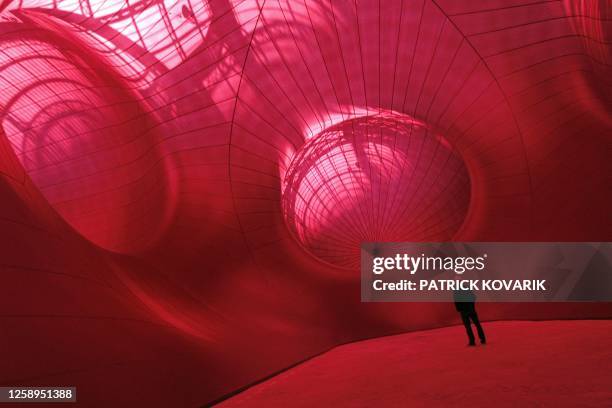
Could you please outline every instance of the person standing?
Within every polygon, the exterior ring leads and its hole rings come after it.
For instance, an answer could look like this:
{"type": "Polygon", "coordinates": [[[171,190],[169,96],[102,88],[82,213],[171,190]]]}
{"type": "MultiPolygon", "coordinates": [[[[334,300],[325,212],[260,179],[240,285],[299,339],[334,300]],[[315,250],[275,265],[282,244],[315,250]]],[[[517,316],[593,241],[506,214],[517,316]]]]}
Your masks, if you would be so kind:
{"type": "Polygon", "coordinates": [[[481,344],[486,344],[486,339],[484,331],[480,323],[475,307],[476,295],[470,290],[455,290],[453,294],[456,309],[460,314],[468,336],[469,341],[468,346],[475,346],[475,339],[473,331],[472,332],[471,321],[475,325],[481,344]]]}

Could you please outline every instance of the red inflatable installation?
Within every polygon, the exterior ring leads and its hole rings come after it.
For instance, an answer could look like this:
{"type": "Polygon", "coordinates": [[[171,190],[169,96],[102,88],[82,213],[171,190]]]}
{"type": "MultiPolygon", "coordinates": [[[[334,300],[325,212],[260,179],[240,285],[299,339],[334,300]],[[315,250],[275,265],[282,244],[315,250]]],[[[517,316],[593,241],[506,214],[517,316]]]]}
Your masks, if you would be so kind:
{"type": "MultiPolygon", "coordinates": [[[[607,0],[375,1],[284,0],[139,1],[5,0],[0,3],[0,285],[2,385],[75,385],[83,406],[202,406],[338,344],[400,332],[457,324],[457,314],[446,304],[364,304],[359,300],[359,241],[612,241],[612,160],[612,10],[607,0]]],[[[608,303],[588,304],[481,304],[486,319],[612,318],[612,307],[608,303]]]]}

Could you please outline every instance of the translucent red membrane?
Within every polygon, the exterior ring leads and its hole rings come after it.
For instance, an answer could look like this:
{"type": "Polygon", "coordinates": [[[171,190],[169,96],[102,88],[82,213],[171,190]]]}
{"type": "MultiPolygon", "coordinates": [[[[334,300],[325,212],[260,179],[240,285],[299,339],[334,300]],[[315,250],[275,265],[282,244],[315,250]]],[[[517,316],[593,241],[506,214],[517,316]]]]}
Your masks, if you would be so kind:
{"type": "Polygon", "coordinates": [[[162,230],[168,208],[165,169],[157,148],[159,139],[154,120],[121,76],[110,67],[104,58],[86,47],[81,36],[58,25],[53,30],[42,20],[37,23],[24,24],[29,29],[18,36],[5,35],[0,54],[2,68],[0,106],[4,108],[1,124],[22,166],[43,195],[58,213],[85,238],[106,249],[122,252],[133,252],[147,247],[162,230]]]}
{"type": "MultiPolygon", "coordinates": [[[[612,121],[611,8],[607,0],[377,1],[284,0],[144,1],[0,0],[0,274],[0,305],[3,336],[2,383],[9,384],[77,385],[80,404],[89,407],[130,406],[171,407],[208,405],[217,398],[341,343],[405,331],[459,323],[453,306],[445,304],[380,304],[359,302],[359,274],[341,268],[353,268],[359,240],[612,241],[611,136],[612,121]]],[[[483,319],[610,318],[610,304],[480,305],[483,319]]]]}
{"type": "Polygon", "coordinates": [[[470,180],[463,160],[449,144],[422,124],[404,115],[382,114],[346,120],[325,130],[311,139],[298,151],[285,176],[283,188],[283,212],[288,227],[304,248],[322,260],[341,267],[357,268],[359,264],[359,247],[361,242],[382,241],[443,241],[451,239],[465,219],[470,197],[470,180]]]}

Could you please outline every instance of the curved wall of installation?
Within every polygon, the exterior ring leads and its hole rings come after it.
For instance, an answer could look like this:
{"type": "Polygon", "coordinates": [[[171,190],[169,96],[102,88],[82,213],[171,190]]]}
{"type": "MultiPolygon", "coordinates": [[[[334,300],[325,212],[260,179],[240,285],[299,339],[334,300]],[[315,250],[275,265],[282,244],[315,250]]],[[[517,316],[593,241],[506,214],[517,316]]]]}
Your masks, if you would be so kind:
{"type": "MultiPolygon", "coordinates": [[[[398,332],[458,323],[454,309],[444,304],[361,304],[356,246],[360,240],[612,241],[610,174],[612,170],[611,11],[607,1],[521,1],[460,2],[449,0],[399,1],[134,1],[3,0],[0,4],[0,257],[3,384],[76,385],[86,406],[194,406],[204,404],[339,343],[398,332]]],[[[481,304],[485,319],[612,318],[609,304],[481,304]]]]}

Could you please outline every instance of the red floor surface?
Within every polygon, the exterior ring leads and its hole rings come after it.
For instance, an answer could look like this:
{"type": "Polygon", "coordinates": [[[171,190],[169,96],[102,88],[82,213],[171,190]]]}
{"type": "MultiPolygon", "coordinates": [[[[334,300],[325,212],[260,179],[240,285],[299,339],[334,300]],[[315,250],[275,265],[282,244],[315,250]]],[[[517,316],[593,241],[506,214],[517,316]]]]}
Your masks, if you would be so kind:
{"type": "Polygon", "coordinates": [[[375,339],[341,346],[255,386],[221,404],[224,407],[313,407],[317,406],[346,407],[373,407],[377,406],[408,407],[579,407],[612,407],[612,320],[577,321],[509,322],[495,322],[483,324],[490,344],[473,348],[466,347],[466,337],[462,326],[423,331],[375,339]]]}

